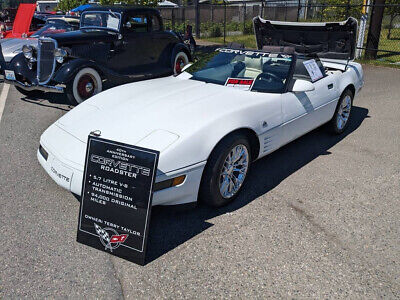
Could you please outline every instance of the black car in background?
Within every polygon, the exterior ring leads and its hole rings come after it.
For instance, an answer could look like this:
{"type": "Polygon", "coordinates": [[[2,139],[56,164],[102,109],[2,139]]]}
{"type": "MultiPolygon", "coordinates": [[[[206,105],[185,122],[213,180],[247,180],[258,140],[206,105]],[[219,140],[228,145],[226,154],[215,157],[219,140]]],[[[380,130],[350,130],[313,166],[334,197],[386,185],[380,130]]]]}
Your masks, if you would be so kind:
{"type": "Polygon", "coordinates": [[[80,30],[58,34],[39,39],[38,46],[23,46],[23,52],[15,57],[10,64],[10,70],[5,70],[5,77],[6,81],[17,86],[27,94],[39,90],[49,92],[65,93],[71,103],[75,105],[102,91],[105,86],[113,86],[134,81],[162,76],[180,72],[182,67],[191,59],[190,50],[184,43],[181,37],[172,31],[164,31],[162,19],[158,10],[150,8],[129,7],[123,6],[98,6],[86,10],[81,14],[80,30]]]}

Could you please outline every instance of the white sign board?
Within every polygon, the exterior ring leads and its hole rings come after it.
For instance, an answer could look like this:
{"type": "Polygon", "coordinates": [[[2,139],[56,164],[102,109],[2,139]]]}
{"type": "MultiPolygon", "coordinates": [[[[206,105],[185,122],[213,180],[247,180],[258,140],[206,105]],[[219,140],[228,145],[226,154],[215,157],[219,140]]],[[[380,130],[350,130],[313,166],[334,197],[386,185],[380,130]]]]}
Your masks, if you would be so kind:
{"type": "Polygon", "coordinates": [[[316,59],[311,59],[309,60],[303,62],[303,63],[305,67],[311,78],[312,82],[314,82],[324,77],[322,73],[315,60],[316,59]]]}

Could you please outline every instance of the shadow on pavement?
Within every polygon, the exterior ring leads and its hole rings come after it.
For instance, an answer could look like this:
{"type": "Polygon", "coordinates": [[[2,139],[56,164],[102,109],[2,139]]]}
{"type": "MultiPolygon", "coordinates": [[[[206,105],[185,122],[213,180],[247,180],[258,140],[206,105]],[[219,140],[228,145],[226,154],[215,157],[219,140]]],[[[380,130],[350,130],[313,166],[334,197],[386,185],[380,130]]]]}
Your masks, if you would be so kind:
{"type": "Polygon", "coordinates": [[[28,95],[24,95],[20,93],[21,97],[20,100],[33,104],[35,104],[41,106],[48,107],[64,111],[68,111],[72,109],[74,107],[73,106],[69,104],[66,98],[62,95],[54,93],[46,93],[38,91],[39,92],[35,92],[28,95]],[[61,106],[58,105],[63,105],[61,106]]]}
{"type": "Polygon", "coordinates": [[[253,164],[248,178],[240,194],[233,203],[225,207],[217,209],[207,207],[200,205],[195,208],[189,209],[183,209],[179,207],[164,207],[160,206],[152,208],[152,213],[149,238],[147,248],[147,264],[161,256],[212,226],[207,220],[220,215],[237,210],[276,187],[280,182],[313,160],[321,155],[327,155],[332,154],[328,150],[358,128],[362,123],[364,119],[368,117],[368,109],[360,107],[354,106],[351,119],[348,127],[343,134],[337,136],[329,134],[325,128],[321,127],[313,131],[283,147],[277,151],[257,161],[253,164]]]}

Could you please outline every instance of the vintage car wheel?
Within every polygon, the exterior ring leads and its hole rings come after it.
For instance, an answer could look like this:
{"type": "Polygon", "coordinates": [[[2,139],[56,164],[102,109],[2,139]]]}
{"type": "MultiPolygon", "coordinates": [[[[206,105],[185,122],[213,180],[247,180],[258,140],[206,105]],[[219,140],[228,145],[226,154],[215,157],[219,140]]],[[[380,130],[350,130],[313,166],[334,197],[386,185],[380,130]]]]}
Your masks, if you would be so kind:
{"type": "Polygon", "coordinates": [[[251,150],[249,142],[246,136],[242,134],[237,133],[229,135],[225,138],[215,147],[208,160],[204,170],[199,193],[199,199],[207,205],[215,207],[220,207],[229,203],[235,199],[239,193],[247,176],[250,167],[251,159],[251,150]]]}
{"type": "Polygon", "coordinates": [[[189,63],[189,60],[187,54],[183,52],[178,52],[175,57],[174,64],[174,75],[177,75],[181,73],[184,66],[189,63]]]}
{"type": "Polygon", "coordinates": [[[340,134],[347,128],[351,114],[352,105],[354,96],[351,90],[347,89],[343,93],[339,100],[333,117],[330,122],[330,128],[332,132],[336,134],[340,134]]]}
{"type": "Polygon", "coordinates": [[[92,68],[84,68],[77,73],[74,78],[71,84],[68,84],[66,93],[69,101],[72,105],[77,105],[81,103],[96,94],[102,91],[102,81],[100,76],[98,72],[92,68]]]}

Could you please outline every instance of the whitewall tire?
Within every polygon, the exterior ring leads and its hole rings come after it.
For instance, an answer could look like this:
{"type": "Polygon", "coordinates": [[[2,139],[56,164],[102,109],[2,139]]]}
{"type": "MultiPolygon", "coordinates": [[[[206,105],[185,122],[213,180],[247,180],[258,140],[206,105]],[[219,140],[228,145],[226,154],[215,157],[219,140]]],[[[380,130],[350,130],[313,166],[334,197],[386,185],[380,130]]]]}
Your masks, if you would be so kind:
{"type": "Polygon", "coordinates": [[[100,75],[95,69],[87,67],[89,68],[84,68],[78,72],[75,76],[73,80],[67,87],[67,91],[66,91],[69,102],[74,105],[77,105],[81,103],[96,94],[100,93],[102,90],[102,81],[100,75]]]}
{"type": "Polygon", "coordinates": [[[174,75],[177,75],[181,73],[183,71],[181,71],[184,66],[189,63],[189,59],[186,53],[182,51],[176,54],[174,61],[173,69],[174,75]]]}

